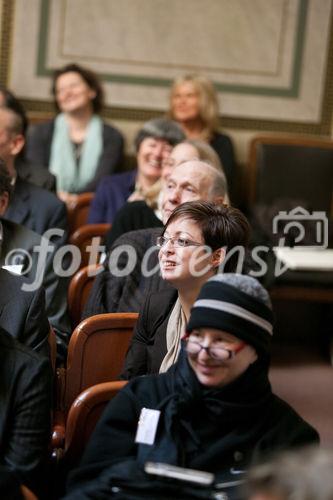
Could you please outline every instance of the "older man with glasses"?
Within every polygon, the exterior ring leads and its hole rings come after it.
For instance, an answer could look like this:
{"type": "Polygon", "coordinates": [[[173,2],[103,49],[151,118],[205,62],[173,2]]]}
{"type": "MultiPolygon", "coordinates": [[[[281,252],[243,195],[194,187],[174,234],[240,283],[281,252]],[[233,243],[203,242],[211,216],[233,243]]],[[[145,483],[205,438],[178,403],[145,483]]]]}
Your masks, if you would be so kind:
{"type": "MultiPolygon", "coordinates": [[[[84,312],[83,317],[87,317],[96,314],[108,312],[138,312],[148,292],[163,290],[170,287],[161,278],[158,271],[154,273],[148,272],[149,276],[144,276],[142,272],[142,263],[143,261],[147,270],[158,269],[156,238],[161,235],[163,229],[159,227],[128,232],[118,238],[112,246],[104,265],[104,270],[96,277],[94,285],[84,312]],[[110,270],[114,263],[112,258],[122,246],[134,248],[136,262],[130,273],[115,276],[110,270]]],[[[198,160],[192,160],[183,163],[174,168],[163,190],[162,211],[164,224],[174,209],[185,202],[199,200],[222,203],[227,193],[227,186],[224,174],[209,164],[198,160]]],[[[128,264],[128,254],[124,252],[117,255],[117,268],[123,270],[128,264]]]]}

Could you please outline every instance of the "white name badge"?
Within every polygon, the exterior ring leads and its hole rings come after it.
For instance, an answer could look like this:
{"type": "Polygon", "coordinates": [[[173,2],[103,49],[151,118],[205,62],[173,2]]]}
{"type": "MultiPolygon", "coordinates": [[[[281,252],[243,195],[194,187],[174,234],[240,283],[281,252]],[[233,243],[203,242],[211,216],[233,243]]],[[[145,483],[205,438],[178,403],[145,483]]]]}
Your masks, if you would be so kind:
{"type": "Polygon", "coordinates": [[[160,416],[160,411],[151,409],[143,408],[141,411],[137,429],[135,440],[136,443],[152,445],[154,443],[158,424],[160,416]]]}

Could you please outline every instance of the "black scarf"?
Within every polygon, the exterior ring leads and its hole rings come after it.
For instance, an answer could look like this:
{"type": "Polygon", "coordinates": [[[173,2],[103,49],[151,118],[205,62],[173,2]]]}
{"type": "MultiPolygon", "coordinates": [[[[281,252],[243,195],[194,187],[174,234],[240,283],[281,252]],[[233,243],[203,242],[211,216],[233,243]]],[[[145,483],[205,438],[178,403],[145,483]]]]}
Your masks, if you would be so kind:
{"type": "Polygon", "coordinates": [[[160,404],[157,409],[161,410],[161,420],[154,446],[140,445],[138,452],[138,460],[141,465],[148,460],[188,466],[188,457],[193,462],[191,458],[198,456],[196,467],[213,471],[215,462],[217,470],[221,468],[221,457],[223,456],[227,464],[230,460],[230,454],[236,449],[249,450],[261,438],[263,422],[273,399],[270,385],[267,374],[268,368],[268,362],[260,359],[253,364],[235,381],[222,388],[207,388],[200,383],[188,362],[186,352],[182,349],[177,363],[169,369],[165,376],[169,394],[160,404]]]}
{"type": "MultiPolygon", "coordinates": [[[[144,387],[144,405],[149,406],[149,401],[153,402],[153,408],[161,411],[155,443],[151,446],[143,444],[138,445],[138,454],[106,468],[96,484],[92,483],[86,498],[110,499],[110,490],[113,486],[118,493],[113,492],[115,498],[131,500],[141,498],[181,499],[194,498],[216,498],[213,494],[214,488],[227,492],[229,499],[240,499],[236,483],[244,479],[244,474],[234,475],[237,470],[242,473],[253,459],[257,450],[261,454],[265,449],[271,451],[272,435],[276,438],[276,425],[285,414],[276,407],[276,399],[272,393],[267,374],[268,370],[268,360],[260,358],[237,379],[223,388],[208,388],[200,384],[188,362],[186,354],[182,348],[178,362],[164,374],[158,376],[158,383],[151,383],[153,377],[142,378],[142,386],[139,378],[129,384],[138,385],[134,393],[140,394],[139,387],[144,387]],[[215,472],[216,480],[213,489],[207,488],[149,475],[144,472],[144,465],[146,461],[160,462],[215,472]],[[156,407],[155,402],[160,400],[159,394],[167,395],[156,407]],[[240,451],[245,455],[239,460],[240,451]],[[270,418],[275,412],[274,421],[270,418]],[[238,458],[234,455],[237,450],[238,458]]],[[[315,436],[311,430],[303,426],[297,420],[297,433],[295,427],[295,419],[290,419],[290,436],[285,435],[286,426],[282,424],[281,430],[282,434],[278,440],[290,445],[300,431],[304,436],[307,429],[307,441],[313,441],[315,436]]]]}

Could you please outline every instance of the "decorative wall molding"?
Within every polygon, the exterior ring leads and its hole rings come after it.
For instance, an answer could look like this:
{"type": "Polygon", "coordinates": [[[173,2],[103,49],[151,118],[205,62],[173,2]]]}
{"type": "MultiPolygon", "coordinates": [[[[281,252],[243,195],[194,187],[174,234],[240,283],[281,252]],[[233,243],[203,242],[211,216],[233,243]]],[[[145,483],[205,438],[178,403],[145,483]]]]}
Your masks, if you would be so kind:
{"type": "Polygon", "coordinates": [[[127,0],[94,0],[93,12],[90,0],[3,0],[1,17],[0,82],[11,87],[23,101],[30,113],[42,115],[52,113],[53,107],[49,97],[50,77],[54,68],[74,60],[91,67],[100,74],[105,82],[107,99],[105,116],[110,119],[143,121],[164,113],[167,101],[168,89],[173,77],[189,70],[200,70],[212,78],[220,95],[222,113],[221,124],[226,129],[261,130],[319,135],[330,135],[332,127],[333,97],[333,45],[332,0],[235,0],[231,3],[225,0],[205,0],[205,10],[201,0],[127,0]],[[177,13],[181,3],[185,23],[180,20],[173,30],[155,15],[161,11],[168,22],[168,16],[177,13]],[[146,33],[145,42],[159,35],[163,42],[159,48],[139,46],[139,36],[146,33]],[[123,32],[128,25],[128,37],[116,46],[115,41],[123,32]],[[189,15],[192,15],[192,40],[187,30],[189,15]],[[172,40],[176,40],[180,49],[176,52],[172,40]],[[180,32],[186,41],[180,47],[180,32]],[[197,25],[199,17],[202,29],[198,32],[197,25]],[[73,22],[80,12],[80,22],[73,22]],[[224,48],[228,39],[230,50],[224,48]],[[159,5],[151,10],[152,2],[159,5]],[[141,9],[140,23],[136,22],[141,9]],[[193,50],[197,51],[197,57],[193,58],[193,50]],[[265,36],[266,47],[262,47],[263,40],[265,36]],[[235,26],[239,28],[235,38],[235,26]]]}

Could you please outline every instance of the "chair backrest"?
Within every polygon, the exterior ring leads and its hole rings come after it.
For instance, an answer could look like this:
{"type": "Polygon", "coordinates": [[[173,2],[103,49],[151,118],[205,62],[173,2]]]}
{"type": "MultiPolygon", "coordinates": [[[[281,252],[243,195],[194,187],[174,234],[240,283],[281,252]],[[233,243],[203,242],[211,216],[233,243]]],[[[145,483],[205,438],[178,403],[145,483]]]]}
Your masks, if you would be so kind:
{"type": "Polygon", "coordinates": [[[295,137],[257,136],[251,141],[249,153],[249,182],[248,189],[250,206],[257,202],[269,205],[282,198],[305,200],[312,210],[325,211],[329,214],[332,209],[333,179],[333,141],[323,140],[311,140],[307,138],[295,137]]]}
{"type": "Polygon", "coordinates": [[[70,201],[67,205],[68,218],[69,234],[70,235],[74,233],[76,229],[86,224],[88,219],[88,214],[91,202],[94,196],[94,192],[88,192],[84,193],[78,194],[74,201],[70,201]]]}
{"type": "Polygon", "coordinates": [[[96,249],[102,242],[102,240],[105,235],[111,228],[111,224],[105,223],[100,224],[87,224],[76,229],[74,233],[70,236],[70,243],[78,247],[80,251],[81,255],[81,259],[80,268],[87,266],[89,264],[95,264],[98,262],[89,262],[91,256],[98,260],[102,252],[100,251],[95,254],[90,251],[86,249],[91,246],[94,238],[94,245],[96,245],[96,249]]]}
{"type": "Polygon", "coordinates": [[[54,331],[51,325],[50,326],[48,340],[50,352],[50,358],[53,374],[55,374],[56,366],[57,347],[56,340],[56,336],[54,331]]]}
{"type": "Polygon", "coordinates": [[[68,309],[73,329],[80,323],[83,311],[91,290],[95,278],[99,270],[103,269],[103,267],[100,263],[96,265],[86,266],[79,270],[71,279],[68,290],[68,309]]]}
{"type": "Polygon", "coordinates": [[[65,399],[64,403],[65,407],[65,411],[68,411],[75,398],[85,389],[99,383],[117,380],[122,370],[126,354],[138,316],[138,313],[109,313],[93,316],[86,319],[77,326],[72,335],[69,343],[66,374],[65,399]]]}
{"type": "Polygon", "coordinates": [[[115,397],[122,388],[126,385],[127,381],[114,381],[95,385],[82,392],[74,401],[69,411],[66,425],[65,442],[65,455],[66,463],[72,466],[78,462],[102,412],[109,401],[115,397]]]}
{"type": "Polygon", "coordinates": [[[34,493],[29,489],[25,486],[23,485],[22,484],[20,488],[21,490],[22,498],[25,500],[38,500],[38,499],[34,493]]]}

